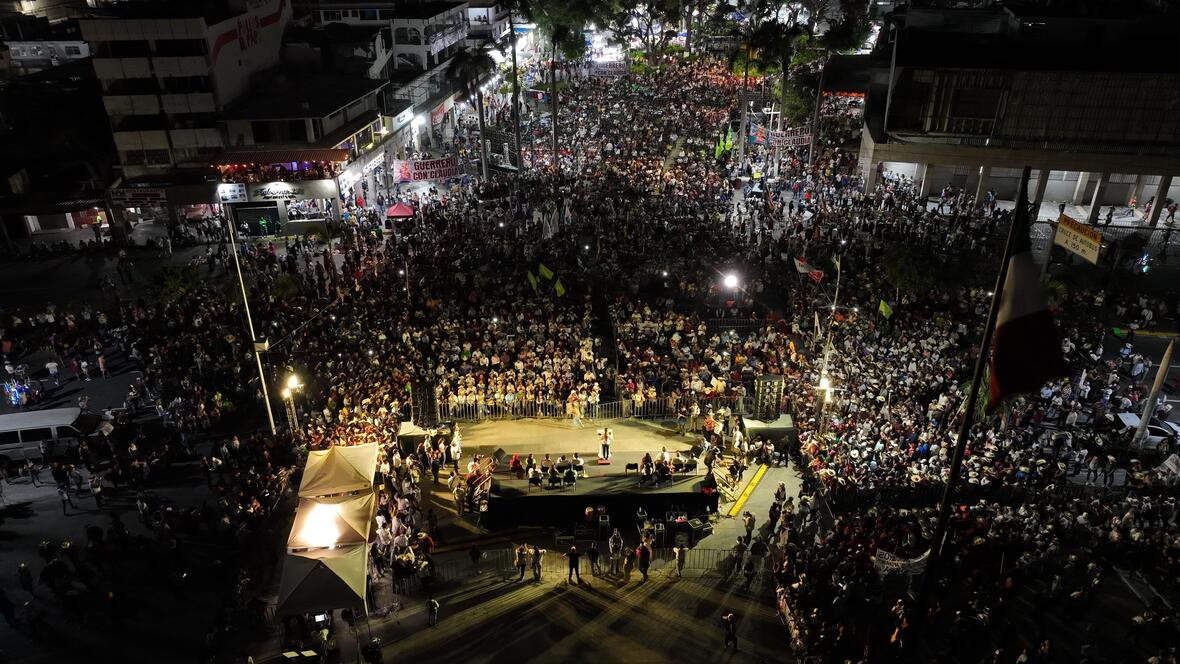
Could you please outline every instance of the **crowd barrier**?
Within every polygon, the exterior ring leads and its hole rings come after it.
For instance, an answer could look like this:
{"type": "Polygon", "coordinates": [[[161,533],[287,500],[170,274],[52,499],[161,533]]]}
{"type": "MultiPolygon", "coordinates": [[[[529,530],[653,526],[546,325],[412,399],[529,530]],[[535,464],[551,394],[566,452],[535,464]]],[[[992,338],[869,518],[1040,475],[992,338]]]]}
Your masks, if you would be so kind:
{"type": "MultiPolygon", "coordinates": [[[[434,583],[458,583],[485,574],[509,576],[520,574],[514,565],[515,557],[515,548],[502,548],[483,551],[477,565],[469,559],[453,560],[434,564],[434,583]]],[[[735,573],[734,566],[735,560],[733,552],[728,549],[688,548],[685,554],[684,569],[705,574],[727,575],[735,573]]],[[[542,559],[542,577],[558,574],[568,575],[568,560],[564,555],[568,550],[568,546],[540,547],[544,553],[542,559]]],[[[650,573],[670,571],[676,568],[674,549],[670,547],[654,548],[650,573]]],[[[579,564],[579,574],[590,577],[592,572],[590,561],[585,554],[587,547],[584,542],[579,542],[578,547],[582,554],[579,564]]],[[[600,541],[599,569],[603,574],[610,570],[611,562],[606,542],[600,541]]],[[[531,556],[526,571],[526,578],[532,578],[531,556]]],[[[769,555],[761,562],[765,569],[770,569],[769,555]]],[[[634,569],[632,574],[639,576],[638,570],[634,569]]],[[[622,569],[622,558],[618,565],[622,569]]]]}
{"type": "MultiPolygon", "coordinates": [[[[702,413],[695,426],[698,430],[705,414],[711,407],[714,411],[725,408],[737,416],[752,412],[752,399],[748,397],[728,396],[715,396],[710,398],[684,397],[675,398],[665,397],[645,401],[624,400],[601,403],[585,403],[580,408],[582,418],[588,421],[606,421],[632,419],[677,420],[682,409],[690,413],[693,401],[700,405],[702,413]]],[[[564,402],[458,403],[439,401],[438,408],[440,419],[469,422],[491,420],[528,419],[571,419],[564,402]]]]}

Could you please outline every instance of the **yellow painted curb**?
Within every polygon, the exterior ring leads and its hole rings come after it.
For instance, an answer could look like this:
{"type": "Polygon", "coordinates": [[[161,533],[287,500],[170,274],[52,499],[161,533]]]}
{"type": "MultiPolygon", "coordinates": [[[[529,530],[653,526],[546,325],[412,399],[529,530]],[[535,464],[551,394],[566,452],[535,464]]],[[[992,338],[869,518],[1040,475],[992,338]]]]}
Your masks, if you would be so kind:
{"type": "Polygon", "coordinates": [[[766,465],[762,465],[755,474],[747,486],[735,501],[728,514],[729,517],[737,516],[746,502],[765,474],[768,468],[766,465]]]}

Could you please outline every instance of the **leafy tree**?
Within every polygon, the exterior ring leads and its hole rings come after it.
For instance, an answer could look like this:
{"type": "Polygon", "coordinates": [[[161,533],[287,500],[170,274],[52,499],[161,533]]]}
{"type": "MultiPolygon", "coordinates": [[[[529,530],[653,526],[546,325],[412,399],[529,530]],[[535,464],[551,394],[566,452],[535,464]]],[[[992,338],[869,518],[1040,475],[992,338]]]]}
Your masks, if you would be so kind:
{"type": "Polygon", "coordinates": [[[164,304],[171,304],[181,301],[189,294],[199,288],[202,284],[197,268],[191,265],[168,265],[161,269],[155,277],[155,282],[152,289],[154,298],[164,304]]]}
{"type": "Polygon", "coordinates": [[[823,34],[820,39],[825,50],[829,52],[844,52],[857,50],[864,44],[872,30],[872,23],[869,17],[867,3],[851,2],[845,4],[840,19],[829,25],[828,31],[823,34]]]}
{"type": "Polygon", "coordinates": [[[888,248],[882,261],[882,268],[884,276],[895,289],[914,295],[919,295],[927,292],[935,286],[933,265],[936,258],[929,251],[910,245],[893,245],[888,248]]]}
{"type": "Polygon", "coordinates": [[[681,17],[681,0],[649,0],[643,6],[632,6],[621,4],[612,8],[606,27],[619,42],[629,45],[631,38],[641,41],[645,55],[650,59],[663,52],[669,42],[677,33],[676,27],[681,17]]]}
{"type": "Polygon", "coordinates": [[[478,123],[481,167],[481,174],[486,181],[488,174],[488,156],[486,152],[484,106],[483,92],[480,82],[495,71],[495,63],[489,52],[489,47],[485,45],[478,48],[469,48],[456,54],[448,66],[446,77],[458,85],[468,99],[475,96],[478,123]]]}

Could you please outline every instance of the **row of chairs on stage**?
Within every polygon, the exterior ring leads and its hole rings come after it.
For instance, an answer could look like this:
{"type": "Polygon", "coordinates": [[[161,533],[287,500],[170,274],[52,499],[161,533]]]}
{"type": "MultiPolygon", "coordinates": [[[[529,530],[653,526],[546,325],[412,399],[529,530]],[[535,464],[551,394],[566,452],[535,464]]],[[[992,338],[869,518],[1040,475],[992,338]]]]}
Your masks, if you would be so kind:
{"type": "Polygon", "coordinates": [[[575,486],[578,478],[578,471],[572,466],[566,468],[564,472],[560,473],[551,473],[546,476],[540,474],[534,475],[529,477],[528,491],[531,491],[534,486],[544,490],[546,485],[550,488],[564,489],[575,486]]]}
{"type": "Polygon", "coordinates": [[[624,465],[624,474],[634,471],[639,475],[639,486],[650,484],[656,487],[672,481],[675,475],[690,474],[695,474],[698,466],[696,459],[685,459],[678,457],[671,461],[671,465],[657,464],[645,466],[639,463],[629,463],[624,465]]]}

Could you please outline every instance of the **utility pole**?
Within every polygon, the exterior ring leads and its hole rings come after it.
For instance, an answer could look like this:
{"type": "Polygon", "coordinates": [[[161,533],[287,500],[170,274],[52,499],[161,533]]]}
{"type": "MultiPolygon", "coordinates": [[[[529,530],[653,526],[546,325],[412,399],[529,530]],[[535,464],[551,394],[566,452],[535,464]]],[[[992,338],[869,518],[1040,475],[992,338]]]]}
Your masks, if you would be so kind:
{"type": "Polygon", "coordinates": [[[1155,409],[1163,383],[1170,368],[1174,348],[1175,340],[1171,340],[1166,349],[1149,395],[1137,429],[1132,440],[1132,447],[1137,447],[1141,445],[1147,433],[1148,426],[1155,409]]]}
{"type": "Polygon", "coordinates": [[[277,432],[269,396],[269,390],[261,359],[261,353],[267,345],[265,342],[259,343],[255,334],[247,292],[241,270],[236,241],[237,229],[231,206],[226,205],[228,230],[231,246],[231,250],[242,296],[245,313],[254,356],[256,360],[257,368],[271,434],[276,436],[277,432]]]}

